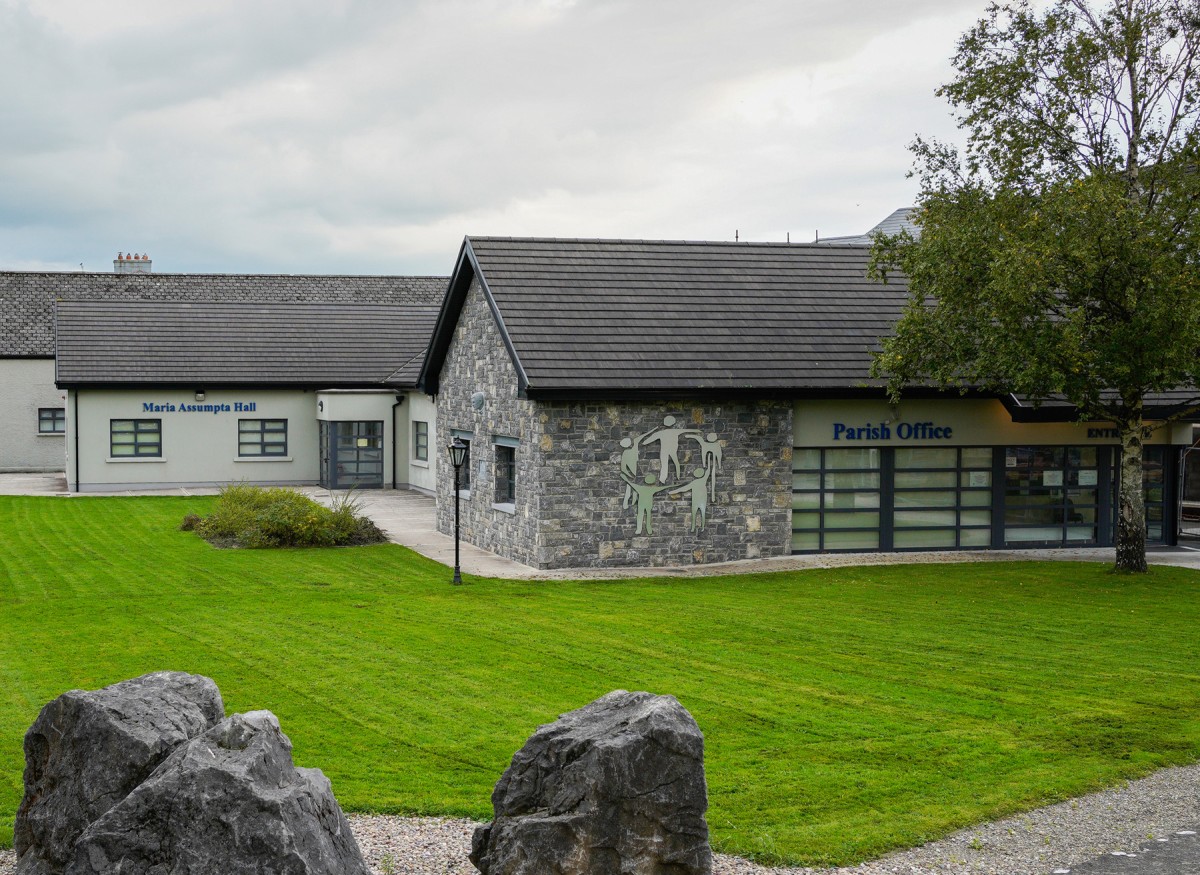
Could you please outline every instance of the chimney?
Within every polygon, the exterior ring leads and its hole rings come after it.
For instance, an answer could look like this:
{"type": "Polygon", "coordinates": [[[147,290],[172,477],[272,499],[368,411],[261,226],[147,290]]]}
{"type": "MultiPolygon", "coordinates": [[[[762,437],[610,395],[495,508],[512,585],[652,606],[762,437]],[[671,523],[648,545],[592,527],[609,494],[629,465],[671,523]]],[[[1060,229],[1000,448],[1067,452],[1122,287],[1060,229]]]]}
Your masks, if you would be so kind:
{"type": "Polygon", "coordinates": [[[114,273],[151,273],[151,260],[148,254],[140,254],[136,253],[126,254],[119,252],[114,262],[114,273]]]}

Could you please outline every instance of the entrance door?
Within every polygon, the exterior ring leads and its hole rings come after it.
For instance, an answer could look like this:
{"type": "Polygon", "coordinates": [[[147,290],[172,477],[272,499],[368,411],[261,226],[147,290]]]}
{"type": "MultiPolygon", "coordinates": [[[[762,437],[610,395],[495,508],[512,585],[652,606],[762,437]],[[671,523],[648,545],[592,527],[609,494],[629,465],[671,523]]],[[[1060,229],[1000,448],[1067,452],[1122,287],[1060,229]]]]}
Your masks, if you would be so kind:
{"type": "Polygon", "coordinates": [[[321,421],[320,426],[321,485],[328,489],[369,488],[382,488],[384,475],[383,421],[347,421],[329,422],[321,421]]]}
{"type": "Polygon", "coordinates": [[[1095,447],[1027,446],[1005,448],[1005,542],[1007,546],[1079,546],[1096,544],[1104,541],[1098,525],[1112,505],[1108,449],[1095,447]]]}

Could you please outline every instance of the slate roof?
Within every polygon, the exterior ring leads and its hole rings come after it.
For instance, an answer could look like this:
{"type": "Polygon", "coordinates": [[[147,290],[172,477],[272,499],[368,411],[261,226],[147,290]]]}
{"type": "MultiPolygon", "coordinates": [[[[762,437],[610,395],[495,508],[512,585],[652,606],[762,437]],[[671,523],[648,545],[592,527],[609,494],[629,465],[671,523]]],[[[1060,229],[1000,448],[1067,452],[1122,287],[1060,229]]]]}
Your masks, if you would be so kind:
{"type": "Polygon", "coordinates": [[[315,388],[412,388],[415,384],[439,308],[428,304],[346,304],[125,301],[60,301],[57,305],[56,384],[63,388],[109,386],[307,386],[315,388]]]}
{"type": "Polygon", "coordinates": [[[50,357],[54,355],[54,301],[63,300],[225,301],[406,304],[439,304],[448,284],[446,277],[269,275],[227,274],[130,274],[67,272],[5,272],[0,272],[0,357],[50,357]]]}
{"type": "Polygon", "coordinates": [[[467,237],[423,375],[426,391],[437,391],[437,377],[471,279],[478,272],[498,314],[528,397],[628,396],[640,393],[776,393],[804,389],[833,390],[883,385],[869,377],[870,353],[899,317],[906,298],[906,282],[894,280],[887,285],[867,280],[868,247],[803,244],[487,238],[467,237]]]}

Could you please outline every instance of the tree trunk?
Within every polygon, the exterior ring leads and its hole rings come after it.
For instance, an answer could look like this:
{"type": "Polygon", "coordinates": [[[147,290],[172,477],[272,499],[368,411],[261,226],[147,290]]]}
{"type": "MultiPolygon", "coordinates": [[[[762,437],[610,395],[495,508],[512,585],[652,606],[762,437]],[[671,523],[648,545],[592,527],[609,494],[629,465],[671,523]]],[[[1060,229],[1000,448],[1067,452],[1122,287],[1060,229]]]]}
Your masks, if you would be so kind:
{"type": "Polygon", "coordinates": [[[1146,533],[1143,479],[1143,424],[1140,402],[1129,417],[1118,424],[1121,443],[1121,451],[1117,524],[1115,541],[1116,553],[1115,570],[1125,572],[1147,572],[1145,547],[1146,533]]]}

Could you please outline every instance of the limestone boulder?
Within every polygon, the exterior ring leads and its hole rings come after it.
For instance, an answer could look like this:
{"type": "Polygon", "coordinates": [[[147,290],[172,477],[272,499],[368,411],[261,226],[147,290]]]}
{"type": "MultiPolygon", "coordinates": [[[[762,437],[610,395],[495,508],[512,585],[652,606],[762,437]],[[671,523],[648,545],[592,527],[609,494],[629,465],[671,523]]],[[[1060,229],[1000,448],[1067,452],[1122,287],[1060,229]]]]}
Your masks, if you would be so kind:
{"type": "Polygon", "coordinates": [[[104,875],[118,871],[124,875],[200,875],[207,872],[228,875],[369,875],[358,845],[324,775],[318,769],[298,769],[293,765],[290,742],[269,710],[232,716],[178,748],[149,778],[87,828],[76,844],[73,861],[65,875],[104,875]]]}
{"type": "Polygon", "coordinates": [[[224,716],[223,703],[215,682],[206,677],[177,672],[159,672],[124,681],[96,691],[70,690],[45,706],[25,736],[24,795],[15,818],[14,833],[18,875],[58,875],[72,858],[76,841],[86,827],[122,800],[160,765],[179,745],[215,726],[224,716]]]}
{"type": "Polygon", "coordinates": [[[674,697],[619,690],[609,694],[538,729],[517,753],[493,791],[494,822],[475,831],[470,859],[482,875],[709,875],[713,866],[706,821],[707,795],[703,761],[703,736],[693,718],[674,697]]]}

